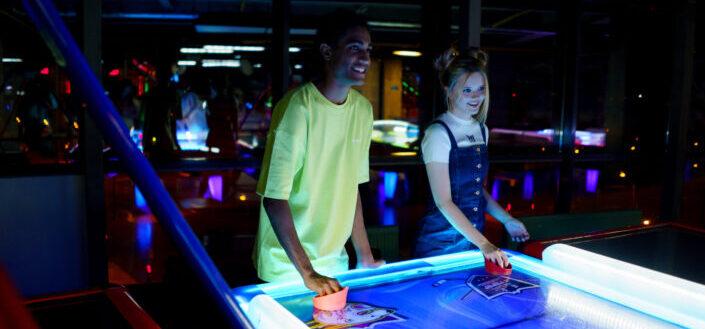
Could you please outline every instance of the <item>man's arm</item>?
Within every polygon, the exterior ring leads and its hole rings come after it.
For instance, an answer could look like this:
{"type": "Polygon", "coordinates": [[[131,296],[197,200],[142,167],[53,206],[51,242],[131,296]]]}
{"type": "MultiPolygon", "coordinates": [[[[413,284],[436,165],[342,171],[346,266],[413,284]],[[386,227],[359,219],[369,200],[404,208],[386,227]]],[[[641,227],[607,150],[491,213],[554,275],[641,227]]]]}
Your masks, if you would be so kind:
{"type": "Polygon", "coordinates": [[[267,214],[276,236],[289,258],[299,273],[302,277],[306,287],[322,295],[333,293],[342,289],[339,282],[335,279],[321,275],[314,270],[311,263],[302,246],[299,238],[296,232],[290,207],[287,200],[275,199],[264,197],[263,202],[263,206],[267,214]]]}
{"type": "Polygon", "coordinates": [[[361,199],[359,191],[358,189],[356,206],[352,234],[352,240],[355,250],[357,258],[357,268],[376,268],[384,264],[385,260],[379,260],[375,261],[371,251],[362,213],[361,199]]]}

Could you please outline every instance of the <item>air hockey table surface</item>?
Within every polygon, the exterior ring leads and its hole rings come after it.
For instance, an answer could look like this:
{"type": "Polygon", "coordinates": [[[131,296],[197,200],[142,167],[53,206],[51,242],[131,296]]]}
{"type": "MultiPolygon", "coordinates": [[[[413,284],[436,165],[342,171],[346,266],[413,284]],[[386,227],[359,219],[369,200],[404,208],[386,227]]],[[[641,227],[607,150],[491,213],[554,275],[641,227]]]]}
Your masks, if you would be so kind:
{"type": "Polygon", "coordinates": [[[490,275],[484,271],[484,259],[481,253],[474,251],[389,264],[374,270],[353,270],[336,275],[343,285],[350,288],[345,309],[337,311],[324,311],[313,308],[312,298],[316,295],[304,287],[301,281],[264,284],[240,287],[233,290],[236,299],[256,328],[544,328],[705,328],[705,286],[564,245],[555,245],[546,249],[543,262],[528,256],[507,251],[514,269],[509,276],[490,275]]]}

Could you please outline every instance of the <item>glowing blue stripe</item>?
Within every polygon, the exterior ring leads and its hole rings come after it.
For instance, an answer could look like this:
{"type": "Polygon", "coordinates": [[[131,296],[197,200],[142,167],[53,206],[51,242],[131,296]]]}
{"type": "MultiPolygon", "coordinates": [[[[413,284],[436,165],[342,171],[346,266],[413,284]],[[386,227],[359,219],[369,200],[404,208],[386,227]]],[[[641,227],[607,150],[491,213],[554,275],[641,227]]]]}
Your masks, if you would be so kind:
{"type": "Polygon", "coordinates": [[[103,14],[102,17],[105,18],[135,19],[156,20],[195,20],[199,18],[199,14],[166,14],[144,13],[110,13],[108,14],[103,14]]]}

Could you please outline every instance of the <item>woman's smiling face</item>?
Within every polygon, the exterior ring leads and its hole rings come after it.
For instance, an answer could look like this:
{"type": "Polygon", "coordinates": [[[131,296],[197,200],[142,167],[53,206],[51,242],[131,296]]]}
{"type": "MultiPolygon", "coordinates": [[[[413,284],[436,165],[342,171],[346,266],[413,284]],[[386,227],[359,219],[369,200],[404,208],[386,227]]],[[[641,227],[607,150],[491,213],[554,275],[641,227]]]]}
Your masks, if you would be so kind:
{"type": "Polygon", "coordinates": [[[485,99],[485,84],[486,84],[484,76],[480,72],[476,72],[469,74],[465,74],[459,77],[456,86],[448,96],[449,106],[449,110],[458,117],[468,119],[472,116],[477,115],[485,99]]]}

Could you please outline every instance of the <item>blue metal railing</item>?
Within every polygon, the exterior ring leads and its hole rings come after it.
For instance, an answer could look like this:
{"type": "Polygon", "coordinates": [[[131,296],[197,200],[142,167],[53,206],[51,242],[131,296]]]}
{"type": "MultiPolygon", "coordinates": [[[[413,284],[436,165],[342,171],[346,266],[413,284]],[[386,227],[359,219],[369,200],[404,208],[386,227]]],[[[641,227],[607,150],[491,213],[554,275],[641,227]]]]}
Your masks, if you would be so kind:
{"type": "Polygon", "coordinates": [[[236,328],[253,328],[235,300],[228,285],[204,249],[156,174],[153,168],[131,139],[128,132],[113,104],[104,93],[104,89],[92,71],[50,0],[21,0],[42,36],[53,52],[58,64],[64,68],[76,90],[86,103],[86,108],[107,141],[119,157],[131,177],[142,192],[150,208],[216,303],[229,324],[236,328]]]}

